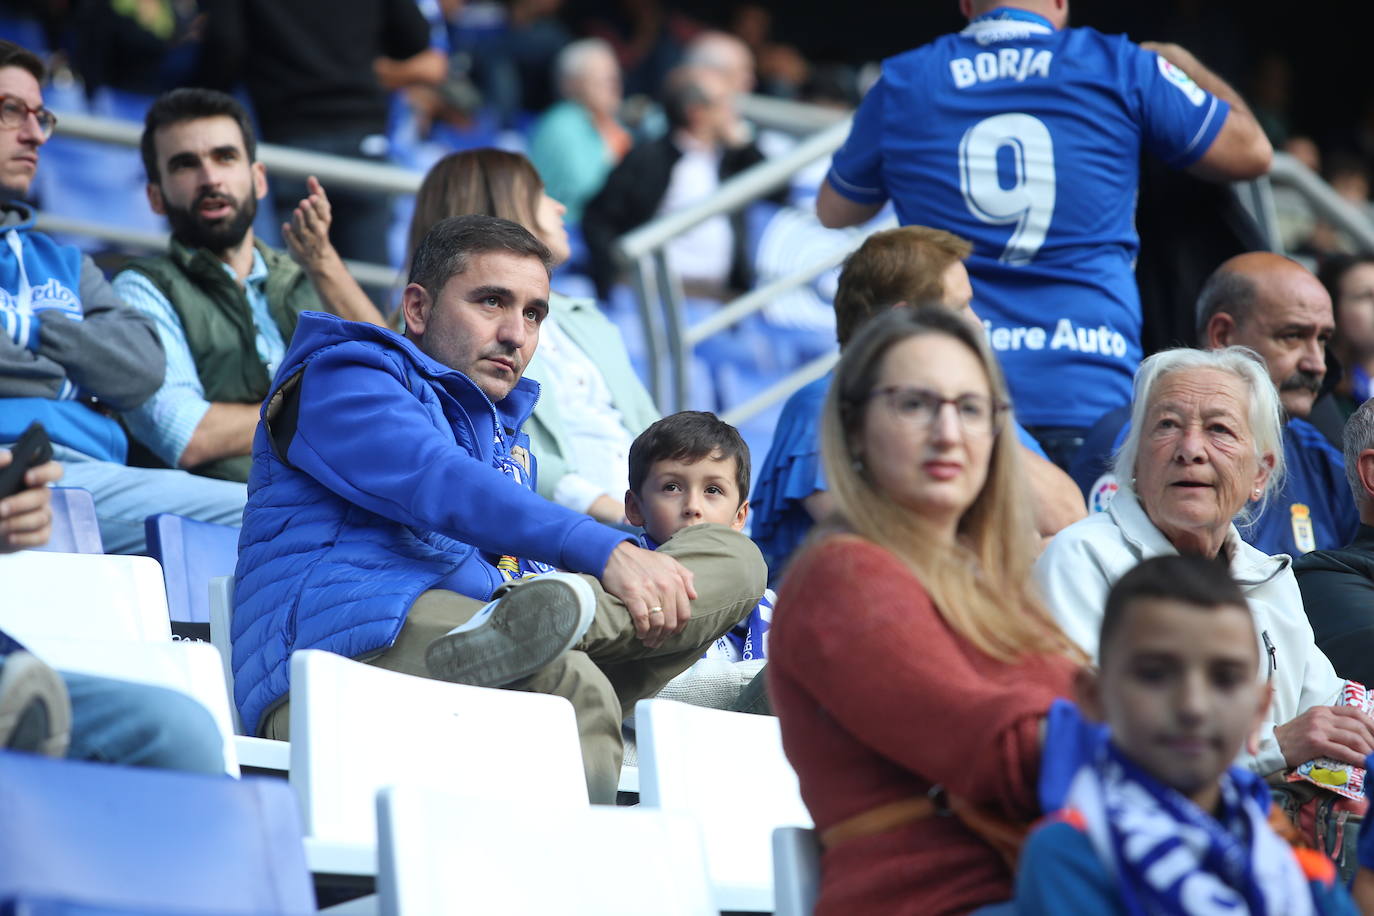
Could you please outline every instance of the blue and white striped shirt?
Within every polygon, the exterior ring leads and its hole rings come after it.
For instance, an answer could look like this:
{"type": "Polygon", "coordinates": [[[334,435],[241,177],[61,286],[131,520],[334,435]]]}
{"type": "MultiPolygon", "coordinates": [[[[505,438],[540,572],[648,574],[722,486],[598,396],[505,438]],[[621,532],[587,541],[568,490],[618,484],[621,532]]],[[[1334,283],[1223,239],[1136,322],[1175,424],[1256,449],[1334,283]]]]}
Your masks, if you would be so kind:
{"type": "MultiPolygon", "coordinates": [[[[177,313],[165,296],[145,275],[132,270],[124,270],[113,280],[113,288],[123,301],[153,318],[166,355],[166,373],[163,384],[152,398],[124,416],[134,435],[170,466],[176,467],[196,428],[210,407],[198,374],[186,335],[177,313]]],[[[254,249],[252,267],[243,284],[256,329],[256,350],[269,376],[273,375],[285,353],[285,343],[271,315],[265,292],[268,270],[261,253],[254,249]]],[[[223,263],[222,268],[233,276],[233,268],[223,263]]]]}

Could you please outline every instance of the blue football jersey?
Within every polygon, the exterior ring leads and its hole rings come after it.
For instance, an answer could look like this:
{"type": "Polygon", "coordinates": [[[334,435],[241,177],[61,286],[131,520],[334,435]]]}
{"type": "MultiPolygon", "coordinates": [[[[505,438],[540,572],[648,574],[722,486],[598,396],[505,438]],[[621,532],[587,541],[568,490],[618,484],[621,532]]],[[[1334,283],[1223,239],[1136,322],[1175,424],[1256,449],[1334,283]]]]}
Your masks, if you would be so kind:
{"type": "Polygon", "coordinates": [[[1139,241],[1133,224],[1142,146],[1174,168],[1192,165],[1207,151],[1224,124],[1230,108],[1161,57],[1127,40],[1085,28],[1055,30],[1046,19],[1024,11],[1000,9],[973,20],[967,29],[883,62],[882,76],[864,98],[846,143],[835,155],[828,180],[837,193],[862,204],[892,200],[900,222],[944,228],[974,243],[968,266],[973,282],[974,304],[1008,375],[1019,418],[1029,426],[1084,427],[1130,399],[1132,375],[1141,357],[1141,309],[1133,269],[1139,241]]]}

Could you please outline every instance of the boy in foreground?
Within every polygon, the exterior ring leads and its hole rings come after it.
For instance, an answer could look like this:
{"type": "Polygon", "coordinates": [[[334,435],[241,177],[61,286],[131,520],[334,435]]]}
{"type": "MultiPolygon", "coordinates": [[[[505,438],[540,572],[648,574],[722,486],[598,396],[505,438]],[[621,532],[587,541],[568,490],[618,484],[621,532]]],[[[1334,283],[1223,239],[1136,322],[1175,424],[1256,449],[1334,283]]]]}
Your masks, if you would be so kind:
{"type": "Polygon", "coordinates": [[[1018,873],[1016,912],[1024,914],[1154,913],[1351,914],[1356,912],[1329,859],[1311,850],[1295,850],[1268,826],[1268,790],[1261,778],[1231,764],[1265,717],[1270,693],[1258,674],[1258,639],[1244,597],[1222,566],[1195,557],[1169,556],[1148,560],[1123,577],[1110,592],[1101,628],[1100,669],[1083,668],[1076,686],[1082,712],[1109,725],[1111,736],[1073,778],[1064,808],[1034,832],[1024,848],[1018,873]]]}
{"type": "MultiPolygon", "coordinates": [[[[646,531],[639,543],[647,549],[656,549],[685,527],[705,523],[721,524],[740,532],[748,519],[749,505],[750,451],[736,428],[707,412],[683,411],[655,422],[634,440],[628,458],[630,488],[625,495],[625,519],[646,531]]],[[[771,619],[774,595],[770,588],[750,615],[708,647],[701,661],[672,680],[659,696],[714,707],[766,711],[750,690],[747,699],[743,693],[762,668],[765,655],[765,635],[771,619]]]]}

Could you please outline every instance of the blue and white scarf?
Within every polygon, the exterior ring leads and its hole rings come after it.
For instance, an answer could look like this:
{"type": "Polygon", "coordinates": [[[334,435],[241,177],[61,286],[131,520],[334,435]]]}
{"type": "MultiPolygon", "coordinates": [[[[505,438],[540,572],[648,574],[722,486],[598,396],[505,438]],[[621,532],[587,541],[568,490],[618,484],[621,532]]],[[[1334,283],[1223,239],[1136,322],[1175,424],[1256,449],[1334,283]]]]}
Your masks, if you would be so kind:
{"type": "Polygon", "coordinates": [[[1266,812],[1258,799],[1267,797],[1262,781],[1247,772],[1234,768],[1222,775],[1220,813],[1216,819],[1174,789],[1164,786],[1123,756],[1110,742],[1102,743],[1093,762],[1079,769],[1068,792],[1067,805],[1083,815],[1092,844],[1100,859],[1116,877],[1126,911],[1133,916],[1243,914],[1258,916],[1308,916],[1316,912],[1309,885],[1291,848],[1268,826],[1266,812]]]}

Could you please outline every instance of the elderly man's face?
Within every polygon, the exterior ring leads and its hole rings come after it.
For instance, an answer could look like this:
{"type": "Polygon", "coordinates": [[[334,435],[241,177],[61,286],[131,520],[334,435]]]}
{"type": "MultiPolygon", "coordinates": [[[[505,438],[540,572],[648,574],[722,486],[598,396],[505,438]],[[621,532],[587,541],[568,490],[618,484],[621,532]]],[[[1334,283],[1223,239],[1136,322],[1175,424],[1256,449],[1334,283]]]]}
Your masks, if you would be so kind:
{"type": "Polygon", "coordinates": [[[417,284],[409,284],[402,295],[407,332],[426,355],[468,376],[494,404],[505,398],[515,386],[536,349],[540,324],[548,312],[549,278],[539,258],[495,251],[472,255],[465,270],[449,279],[435,297],[417,284]]]}
{"type": "Polygon", "coordinates": [[[1249,314],[1235,324],[1226,344],[1250,347],[1264,358],[1271,378],[1279,392],[1285,410],[1290,417],[1308,417],[1326,372],[1325,349],[1335,330],[1331,298],[1318,279],[1295,263],[1276,270],[1268,270],[1254,277],[1258,297],[1249,314]]]}
{"type": "Polygon", "coordinates": [[[1206,553],[1199,545],[1219,545],[1224,532],[1248,500],[1257,499],[1269,474],[1269,465],[1258,458],[1249,419],[1249,398],[1246,384],[1232,373],[1214,369],[1176,371],[1156,381],[1140,433],[1135,490],[1149,517],[1181,553],[1206,553]]]}
{"type": "Polygon", "coordinates": [[[582,63],[580,71],[570,87],[570,96],[597,115],[608,118],[614,117],[618,111],[622,101],[622,86],[620,70],[614,56],[609,53],[594,53],[587,56],[582,63]]]}

